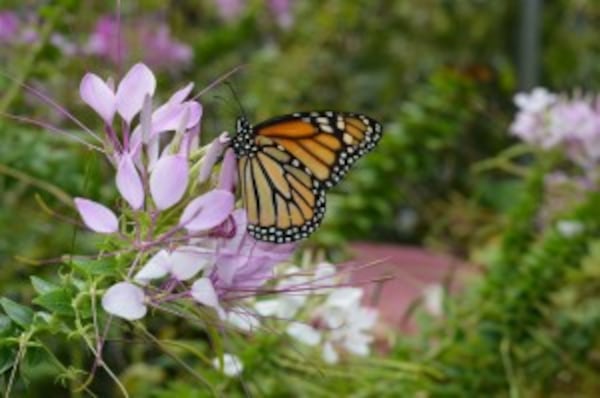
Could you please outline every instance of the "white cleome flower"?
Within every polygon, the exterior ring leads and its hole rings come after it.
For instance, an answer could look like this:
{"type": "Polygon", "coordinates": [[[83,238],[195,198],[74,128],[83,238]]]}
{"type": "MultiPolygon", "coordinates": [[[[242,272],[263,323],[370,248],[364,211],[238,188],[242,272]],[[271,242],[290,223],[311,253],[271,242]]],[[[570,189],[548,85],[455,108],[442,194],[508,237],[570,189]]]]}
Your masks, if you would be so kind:
{"type": "Polygon", "coordinates": [[[218,357],[213,359],[213,366],[218,370],[222,371],[226,376],[233,377],[237,376],[242,373],[243,369],[243,365],[240,359],[236,356],[228,353],[224,353],[222,359],[223,366],[221,369],[221,362],[218,357]]]}

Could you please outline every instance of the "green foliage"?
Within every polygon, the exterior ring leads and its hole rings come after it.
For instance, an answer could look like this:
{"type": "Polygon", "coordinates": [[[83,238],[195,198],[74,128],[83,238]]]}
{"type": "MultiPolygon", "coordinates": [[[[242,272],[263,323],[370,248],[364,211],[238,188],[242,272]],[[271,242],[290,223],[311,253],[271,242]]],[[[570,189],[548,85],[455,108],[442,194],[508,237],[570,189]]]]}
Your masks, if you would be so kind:
{"type": "MultiPolygon", "coordinates": [[[[438,321],[425,318],[417,336],[398,336],[392,353],[326,366],[313,351],[292,345],[288,337],[267,331],[250,336],[184,323],[179,317],[153,313],[147,323],[113,323],[108,332],[104,361],[93,383],[88,383],[101,330],[108,320],[98,303],[110,280],[120,277],[132,258],[70,259],[73,254],[95,253],[97,242],[67,222],[76,217],[70,198],[83,195],[113,205],[115,197],[110,168],[101,157],[50,132],[5,121],[0,124],[0,377],[0,390],[12,389],[12,396],[84,396],[92,391],[99,396],[121,396],[124,390],[137,397],[261,396],[444,397],[487,396],[537,397],[600,396],[597,359],[600,354],[600,220],[598,194],[586,193],[556,218],[544,222],[539,215],[545,203],[544,178],[557,159],[543,154],[521,158],[517,168],[481,172],[473,171],[510,144],[506,131],[512,112],[510,98],[516,87],[515,52],[519,1],[496,2],[431,0],[420,2],[400,1],[338,0],[293,2],[295,23],[287,30],[278,26],[262,0],[251,0],[237,21],[221,21],[212,0],[148,1],[121,1],[124,25],[134,24],[137,17],[168,21],[173,33],[194,48],[194,64],[182,71],[158,75],[167,90],[187,80],[195,81],[197,91],[234,66],[247,65],[231,79],[246,111],[254,122],[290,111],[329,108],[365,112],[383,122],[385,136],[377,150],[360,162],[337,191],[328,196],[329,214],[315,242],[331,245],[359,239],[428,243],[462,255],[481,252],[482,272],[460,295],[445,302],[446,316],[438,321]],[[228,349],[241,357],[245,367],[242,378],[226,378],[212,366],[211,358],[228,349]],[[580,222],[585,230],[577,236],[563,236],[554,224],[561,219],[580,222]],[[528,175],[523,182],[519,173],[527,168],[528,175]]],[[[83,45],[99,16],[114,11],[114,3],[62,1],[38,3],[40,40],[34,48],[24,45],[2,49],[2,72],[36,85],[98,131],[98,121],[78,98],[79,78],[89,69],[105,77],[118,76],[117,67],[104,58],[64,55],[50,41],[52,33],[60,33],[83,45]]],[[[597,20],[600,10],[594,0],[544,2],[541,58],[543,82],[556,88],[599,87],[597,20]]],[[[72,130],[73,126],[48,105],[2,75],[0,79],[0,111],[26,115],[72,130]]],[[[232,131],[239,110],[228,88],[221,85],[202,97],[205,113],[202,132],[204,142],[224,130],[232,131]]],[[[29,15],[36,2],[8,1],[1,5],[29,15]]],[[[139,60],[140,48],[126,53],[125,66],[139,60]]],[[[116,242],[108,242],[102,249],[115,250],[116,242]]]]}
{"type": "MultiPolygon", "coordinates": [[[[472,194],[478,189],[479,180],[470,171],[472,164],[495,153],[507,143],[502,110],[503,104],[495,98],[494,80],[486,82],[477,80],[464,71],[446,68],[433,75],[428,82],[412,93],[412,98],[405,102],[394,118],[395,122],[384,127],[384,136],[378,148],[358,165],[339,189],[340,195],[332,196],[330,214],[326,222],[326,228],[340,232],[338,239],[351,238],[419,241],[440,219],[430,214],[434,202],[446,199],[453,193],[472,194]],[[461,104],[461,106],[449,108],[447,104],[461,104]],[[488,123],[492,117],[497,123],[488,123]]],[[[334,239],[333,233],[327,230],[321,236],[325,239],[334,239]]],[[[484,73],[496,73],[486,69],[484,73]]]]}

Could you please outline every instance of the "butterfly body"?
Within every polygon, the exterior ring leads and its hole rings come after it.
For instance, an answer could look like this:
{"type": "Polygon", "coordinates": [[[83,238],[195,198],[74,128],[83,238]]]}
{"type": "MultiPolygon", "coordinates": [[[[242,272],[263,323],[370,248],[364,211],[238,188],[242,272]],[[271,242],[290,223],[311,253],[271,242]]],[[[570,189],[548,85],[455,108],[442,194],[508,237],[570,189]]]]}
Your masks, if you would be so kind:
{"type": "Polygon", "coordinates": [[[325,214],[325,191],[339,183],[350,168],[361,156],[373,149],[381,137],[382,129],[378,122],[364,115],[344,112],[325,111],[321,112],[301,112],[274,118],[253,126],[243,117],[237,120],[237,132],[231,144],[238,160],[238,171],[244,205],[248,216],[248,231],[256,239],[277,243],[287,243],[306,238],[318,228],[325,214]]]}

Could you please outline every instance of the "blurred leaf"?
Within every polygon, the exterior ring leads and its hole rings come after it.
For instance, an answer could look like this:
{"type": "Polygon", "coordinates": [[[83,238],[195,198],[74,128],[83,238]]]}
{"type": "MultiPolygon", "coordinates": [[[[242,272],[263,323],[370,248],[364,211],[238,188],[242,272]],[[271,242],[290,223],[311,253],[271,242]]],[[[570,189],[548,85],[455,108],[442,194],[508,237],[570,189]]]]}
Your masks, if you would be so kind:
{"type": "Polygon", "coordinates": [[[16,353],[16,349],[6,346],[0,346],[0,376],[9,369],[11,368],[15,358],[16,353]]]}
{"type": "Polygon", "coordinates": [[[42,294],[47,293],[54,290],[58,288],[58,286],[44,280],[43,279],[36,276],[31,276],[31,281],[33,286],[35,290],[38,294],[42,294]]]}
{"type": "Polygon", "coordinates": [[[116,266],[115,262],[111,259],[90,260],[78,259],[73,259],[69,265],[78,270],[82,272],[91,276],[102,276],[113,275],[116,270],[116,266]]]}
{"type": "Polygon", "coordinates": [[[6,314],[10,319],[23,328],[26,329],[31,325],[33,318],[34,311],[27,307],[22,305],[4,297],[0,299],[0,304],[4,310],[6,314]]]}
{"type": "Polygon", "coordinates": [[[32,302],[41,306],[50,311],[60,315],[71,316],[75,313],[74,312],[71,304],[73,299],[69,290],[65,289],[57,289],[41,295],[37,297],[32,302]]]}
{"type": "Polygon", "coordinates": [[[39,347],[29,347],[26,352],[25,359],[26,362],[28,366],[35,366],[41,363],[44,358],[45,358],[47,354],[45,352],[43,348],[39,347]]]}
{"type": "Polygon", "coordinates": [[[4,315],[0,315],[0,335],[2,335],[10,330],[11,325],[11,321],[10,318],[4,315]]]}

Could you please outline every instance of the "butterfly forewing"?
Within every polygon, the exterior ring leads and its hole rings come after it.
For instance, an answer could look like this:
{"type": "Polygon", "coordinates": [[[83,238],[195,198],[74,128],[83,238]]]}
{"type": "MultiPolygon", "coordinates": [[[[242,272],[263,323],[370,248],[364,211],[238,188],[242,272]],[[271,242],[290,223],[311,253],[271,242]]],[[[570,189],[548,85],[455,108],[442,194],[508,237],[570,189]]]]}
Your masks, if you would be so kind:
{"type": "Polygon", "coordinates": [[[248,228],[251,235],[260,240],[282,243],[294,241],[307,237],[320,225],[325,212],[325,191],[339,182],[356,160],[373,148],[381,137],[381,124],[362,114],[327,111],[319,112],[296,113],[268,120],[253,127],[243,120],[238,123],[238,131],[233,141],[233,147],[237,156],[243,201],[248,213],[248,228]]]}

